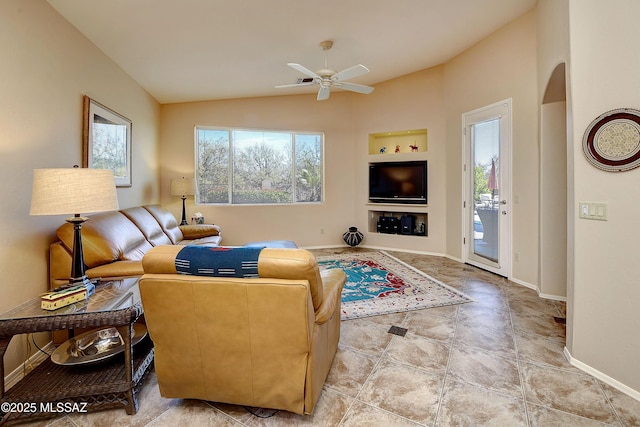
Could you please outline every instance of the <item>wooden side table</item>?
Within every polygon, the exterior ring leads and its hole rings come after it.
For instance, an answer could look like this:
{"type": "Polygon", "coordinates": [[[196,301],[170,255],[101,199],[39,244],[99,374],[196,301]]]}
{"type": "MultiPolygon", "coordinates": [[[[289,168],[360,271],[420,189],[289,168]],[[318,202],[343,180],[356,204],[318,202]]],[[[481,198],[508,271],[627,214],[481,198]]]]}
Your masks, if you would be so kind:
{"type": "Polygon", "coordinates": [[[4,409],[0,413],[0,424],[28,417],[43,418],[57,415],[56,408],[68,408],[75,404],[80,404],[90,411],[124,406],[128,415],[136,414],[138,407],[137,394],[144,378],[152,365],[154,353],[152,342],[148,336],[133,348],[132,341],[133,325],[143,313],[138,286],[138,278],[128,278],[97,285],[95,294],[87,300],[51,312],[40,309],[40,298],[35,298],[6,313],[0,314],[0,355],[3,359],[0,365],[0,401],[4,409]],[[111,360],[77,366],[63,366],[54,364],[49,357],[10,389],[5,391],[4,376],[4,355],[13,336],[19,334],[79,328],[98,328],[116,326],[124,341],[124,358],[121,353],[111,360]],[[8,407],[12,404],[16,411],[3,411],[8,407]]]}

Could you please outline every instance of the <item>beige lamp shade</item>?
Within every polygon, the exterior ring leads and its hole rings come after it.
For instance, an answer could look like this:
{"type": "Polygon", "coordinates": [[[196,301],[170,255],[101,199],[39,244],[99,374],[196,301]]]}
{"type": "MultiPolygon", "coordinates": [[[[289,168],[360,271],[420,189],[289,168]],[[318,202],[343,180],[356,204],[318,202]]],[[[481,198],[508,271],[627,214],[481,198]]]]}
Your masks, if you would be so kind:
{"type": "Polygon", "coordinates": [[[195,194],[195,187],[193,178],[187,178],[183,177],[179,178],[171,179],[170,186],[170,194],[174,196],[186,196],[195,194]]]}
{"type": "Polygon", "coordinates": [[[34,177],[30,213],[32,215],[86,214],[86,213],[118,210],[118,202],[113,172],[109,170],[85,168],[74,168],[46,169],[34,169],[34,177]]]}

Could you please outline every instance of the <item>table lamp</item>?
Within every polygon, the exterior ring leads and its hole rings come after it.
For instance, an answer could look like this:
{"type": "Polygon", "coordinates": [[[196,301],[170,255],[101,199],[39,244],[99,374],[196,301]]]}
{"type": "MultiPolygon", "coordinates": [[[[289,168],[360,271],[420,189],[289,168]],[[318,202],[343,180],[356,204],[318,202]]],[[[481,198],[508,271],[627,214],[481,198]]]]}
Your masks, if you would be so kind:
{"type": "Polygon", "coordinates": [[[182,202],[182,215],[180,225],[187,225],[185,204],[186,196],[195,195],[195,187],[193,178],[187,178],[183,177],[181,178],[177,178],[171,179],[170,186],[170,194],[173,196],[181,196],[182,202]]]}
{"type": "Polygon", "coordinates": [[[72,168],[48,169],[35,169],[33,182],[30,215],[50,215],[73,214],[74,216],[65,220],[74,226],[74,238],[71,271],[69,286],[83,285],[87,290],[87,297],[95,291],[95,285],[86,277],[82,245],[81,229],[83,223],[89,219],[79,215],[83,213],[99,212],[119,209],[113,172],[109,170],[76,167],[72,168]]]}

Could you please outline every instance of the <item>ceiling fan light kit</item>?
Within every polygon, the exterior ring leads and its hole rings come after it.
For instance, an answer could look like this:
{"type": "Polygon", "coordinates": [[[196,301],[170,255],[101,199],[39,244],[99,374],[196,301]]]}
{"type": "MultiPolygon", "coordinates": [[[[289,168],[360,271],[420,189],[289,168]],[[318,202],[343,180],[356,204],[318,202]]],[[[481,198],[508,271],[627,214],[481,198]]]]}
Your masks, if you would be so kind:
{"type": "Polygon", "coordinates": [[[299,64],[295,63],[288,63],[287,65],[296,70],[310,77],[311,78],[299,78],[295,84],[279,85],[275,88],[284,88],[319,85],[317,100],[325,100],[329,98],[331,86],[334,86],[349,91],[365,94],[370,94],[374,89],[373,87],[354,83],[347,82],[347,80],[363,75],[369,72],[368,68],[361,64],[356,65],[341,71],[337,72],[329,68],[327,62],[327,51],[334,45],[331,40],[321,41],[320,45],[325,54],[325,59],[324,68],[314,72],[299,64]]]}

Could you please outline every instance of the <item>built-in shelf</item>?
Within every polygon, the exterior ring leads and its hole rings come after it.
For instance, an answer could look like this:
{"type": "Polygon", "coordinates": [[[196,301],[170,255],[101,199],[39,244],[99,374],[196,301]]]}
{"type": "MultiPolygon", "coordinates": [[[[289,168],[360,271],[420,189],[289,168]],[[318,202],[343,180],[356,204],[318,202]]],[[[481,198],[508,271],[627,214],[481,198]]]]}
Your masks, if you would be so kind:
{"type": "Polygon", "coordinates": [[[416,130],[409,130],[388,132],[384,132],[369,134],[369,155],[390,155],[408,153],[415,153],[426,152],[428,148],[427,129],[418,129],[416,130]]]}
{"type": "Polygon", "coordinates": [[[368,210],[368,216],[369,220],[368,225],[368,231],[372,233],[393,234],[407,236],[420,236],[424,237],[428,236],[428,213],[423,210],[421,211],[415,210],[399,211],[392,209],[387,210],[368,210]]]}
{"type": "MultiPolygon", "coordinates": [[[[405,236],[409,236],[428,237],[428,206],[423,204],[375,203],[367,203],[368,225],[368,232],[389,235],[405,236]]],[[[428,147],[427,129],[416,129],[399,131],[374,133],[369,134],[368,145],[368,159],[370,163],[377,162],[388,162],[426,160],[428,147]]]]}

